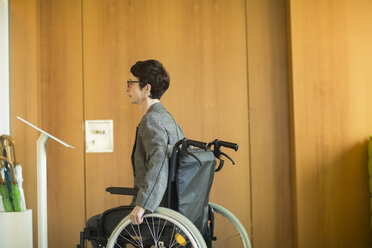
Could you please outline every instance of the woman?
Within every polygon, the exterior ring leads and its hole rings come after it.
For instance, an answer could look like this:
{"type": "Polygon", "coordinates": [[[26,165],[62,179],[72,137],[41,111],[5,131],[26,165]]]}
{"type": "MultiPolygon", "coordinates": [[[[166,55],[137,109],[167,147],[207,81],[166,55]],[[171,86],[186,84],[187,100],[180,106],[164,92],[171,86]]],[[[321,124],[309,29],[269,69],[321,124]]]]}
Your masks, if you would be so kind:
{"type": "MultiPolygon", "coordinates": [[[[137,104],[144,115],[136,130],[136,137],[131,158],[132,162],[134,178],[134,185],[138,192],[132,202],[133,209],[129,212],[120,214],[123,216],[130,214],[130,218],[133,224],[140,224],[143,220],[143,216],[146,211],[152,212],[159,206],[163,205],[165,201],[164,197],[167,186],[168,178],[168,166],[169,158],[172,148],[177,141],[184,138],[183,132],[171,115],[164,107],[159,100],[168,88],[170,82],[168,73],[159,61],[153,60],[147,60],[145,61],[139,61],[130,68],[132,75],[127,82],[127,86],[126,90],[131,104],[137,104]]],[[[87,221],[88,228],[96,228],[100,215],[95,215],[87,221]]],[[[112,220],[111,226],[115,226],[122,220],[116,216],[112,220]]],[[[98,247],[94,240],[92,240],[93,247],[98,247]]]]}
{"type": "Polygon", "coordinates": [[[168,156],[173,146],[176,142],[184,137],[183,132],[173,118],[160,102],[160,98],[169,87],[169,75],[159,61],[153,60],[140,61],[131,67],[131,72],[133,76],[127,83],[127,92],[131,103],[138,105],[144,115],[140,123],[137,128],[136,140],[132,156],[132,162],[134,174],[134,186],[140,190],[134,200],[135,207],[129,215],[133,224],[140,224],[145,210],[152,212],[160,205],[167,187],[168,171],[168,156]]]}

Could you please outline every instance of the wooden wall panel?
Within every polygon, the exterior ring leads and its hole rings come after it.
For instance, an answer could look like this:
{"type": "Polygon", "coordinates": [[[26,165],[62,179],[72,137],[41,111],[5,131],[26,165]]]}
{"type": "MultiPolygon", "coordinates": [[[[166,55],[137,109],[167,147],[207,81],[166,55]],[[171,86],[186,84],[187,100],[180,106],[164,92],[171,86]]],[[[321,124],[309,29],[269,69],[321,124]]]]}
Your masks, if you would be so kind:
{"type": "Polygon", "coordinates": [[[252,201],[253,247],[292,247],[293,243],[292,237],[291,176],[290,169],[289,140],[288,84],[287,40],[286,9],[286,1],[268,0],[247,0],[247,24],[249,84],[250,122],[251,149],[252,201]]]}
{"type": "Polygon", "coordinates": [[[32,209],[33,213],[33,245],[37,248],[37,220],[36,159],[36,141],[39,135],[38,132],[27,126],[15,117],[20,116],[37,125],[40,125],[40,118],[39,111],[40,103],[39,80],[39,70],[40,66],[39,61],[39,0],[26,1],[18,0],[12,0],[9,5],[10,9],[9,15],[10,21],[10,58],[11,120],[11,135],[15,140],[17,160],[22,166],[24,180],[23,185],[26,201],[26,205],[27,209],[32,209]]]}
{"type": "Polygon", "coordinates": [[[137,61],[152,58],[160,60],[169,71],[171,79],[170,89],[161,100],[182,127],[189,138],[207,140],[218,138],[239,143],[240,149],[238,153],[229,152],[237,162],[237,167],[227,163],[223,171],[217,174],[212,195],[212,200],[222,204],[233,211],[242,221],[246,227],[250,227],[250,192],[248,126],[247,74],[245,24],[245,5],[243,0],[225,1],[99,1],[84,1],[83,6],[85,115],[85,119],[114,119],[114,153],[102,154],[86,154],[87,196],[87,215],[90,216],[111,207],[130,201],[119,196],[110,196],[103,190],[109,186],[132,186],[132,177],[130,155],[134,139],[135,127],[140,122],[141,114],[137,106],[130,105],[125,90],[125,82],[129,76],[129,67],[137,61]]]}
{"type": "Polygon", "coordinates": [[[363,0],[353,1],[304,1],[290,0],[293,85],[293,111],[295,166],[295,185],[296,193],[295,200],[297,215],[295,224],[297,228],[297,246],[302,248],[311,247],[372,247],[372,239],[369,220],[368,175],[367,170],[367,139],[371,133],[372,121],[371,109],[372,101],[370,94],[372,89],[370,69],[372,65],[372,51],[370,47],[372,40],[372,27],[371,22],[372,2],[363,0]]]}
{"type": "Polygon", "coordinates": [[[48,170],[48,238],[49,247],[75,247],[79,240],[79,233],[85,223],[84,188],[84,150],[83,119],[83,105],[82,56],[81,9],[81,1],[72,0],[66,1],[40,0],[40,80],[41,104],[40,108],[42,128],[73,146],[74,150],[66,148],[51,139],[47,144],[48,170]]]}
{"type": "Polygon", "coordinates": [[[25,117],[76,147],[75,151],[69,150],[52,141],[48,142],[48,189],[49,245],[55,247],[73,247],[76,243],[85,218],[111,207],[129,203],[129,198],[108,195],[104,190],[107,186],[132,186],[130,158],[135,128],[141,118],[140,110],[135,106],[130,105],[125,92],[125,82],[129,76],[129,67],[138,60],[153,58],[160,60],[171,74],[171,87],[161,100],[183,128],[187,136],[194,139],[209,140],[217,138],[238,142],[240,146],[239,153],[228,152],[237,161],[237,166],[226,165],[216,176],[211,199],[225,206],[236,214],[250,232],[252,213],[255,247],[276,247],[279,242],[283,247],[291,245],[288,182],[288,155],[286,98],[285,11],[283,2],[257,1],[252,0],[216,1],[153,1],[76,1],[60,2],[51,0],[42,0],[31,2],[13,1],[12,45],[12,128],[25,145],[20,148],[20,156],[35,166],[26,168],[26,183],[31,190],[26,189],[34,215],[34,232],[37,233],[36,182],[36,172],[34,143],[38,134],[23,127],[14,120],[17,111],[23,113],[25,117]],[[114,153],[84,154],[83,121],[93,119],[114,119],[114,153]],[[255,147],[249,150],[248,97],[247,75],[249,74],[252,143],[255,147]],[[250,164],[249,151],[252,155],[252,189],[254,202],[250,203],[250,164]],[[84,208],[84,185],[86,185],[86,208],[84,208]],[[30,6],[33,11],[25,13],[30,6]],[[274,147],[280,142],[280,149],[274,147]],[[21,100],[17,100],[17,95],[22,96],[21,100]]]}

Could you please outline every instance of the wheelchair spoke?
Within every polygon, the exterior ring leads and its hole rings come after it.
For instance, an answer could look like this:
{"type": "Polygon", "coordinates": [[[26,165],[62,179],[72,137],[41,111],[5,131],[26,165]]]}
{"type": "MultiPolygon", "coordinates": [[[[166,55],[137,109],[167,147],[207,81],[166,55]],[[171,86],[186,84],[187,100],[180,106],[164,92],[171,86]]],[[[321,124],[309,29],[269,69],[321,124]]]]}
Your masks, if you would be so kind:
{"type": "MultiPolygon", "coordinates": [[[[175,238],[175,239],[171,245],[169,246],[172,247],[176,244],[178,243],[179,244],[177,240],[177,238],[175,238]]],[[[173,236],[176,237],[177,235],[181,235],[183,238],[183,234],[182,236],[179,231],[181,230],[178,230],[176,234],[173,236]]]]}
{"type": "MultiPolygon", "coordinates": [[[[154,234],[155,232],[155,230],[152,231],[150,225],[147,220],[147,218],[145,218],[145,220],[147,224],[147,226],[154,241],[156,241],[156,238],[154,234]]],[[[157,248],[157,245],[155,245],[155,248],[157,248]]]]}
{"type": "MultiPolygon", "coordinates": [[[[170,242],[170,247],[173,247],[174,245],[175,243],[176,245],[177,241],[175,238],[171,244],[170,242]]],[[[176,235],[179,233],[177,233],[171,238],[176,237],[176,235]]]]}
{"type": "Polygon", "coordinates": [[[116,242],[115,241],[115,245],[119,246],[119,248],[122,248],[122,246],[116,242]]]}
{"type": "MultiPolygon", "coordinates": [[[[137,240],[133,238],[131,232],[130,234],[126,228],[122,229],[130,236],[128,237],[131,237],[134,241],[135,242],[137,243],[133,245],[140,247],[140,245],[137,240]]],[[[124,238],[125,237],[121,234],[118,235],[124,238]]],[[[133,231],[135,232],[133,228],[132,226],[133,231]]]]}
{"type": "Polygon", "coordinates": [[[182,245],[183,244],[179,244],[176,248],[183,247],[187,245],[187,244],[191,242],[189,241],[187,241],[186,244],[182,245]]]}
{"type": "MultiPolygon", "coordinates": [[[[120,234],[119,236],[124,239],[126,240],[136,247],[142,247],[137,243],[135,243],[130,240],[124,236],[120,234]]],[[[116,241],[115,244],[120,246],[121,247],[116,241]]],[[[135,241],[134,238],[133,240],[135,241]]]]}
{"type": "Polygon", "coordinates": [[[170,243],[169,247],[174,247],[174,244],[178,243],[177,242],[177,240],[175,238],[172,243],[170,243]]]}
{"type": "Polygon", "coordinates": [[[155,248],[157,248],[158,244],[157,240],[157,236],[155,234],[154,217],[152,217],[152,223],[153,231],[154,235],[153,236],[155,243],[155,248]]]}
{"type": "Polygon", "coordinates": [[[142,235],[140,230],[140,226],[139,228],[140,225],[137,225],[140,236],[139,235],[140,239],[139,238],[141,246],[143,248],[143,244],[142,235]]]}
{"type": "Polygon", "coordinates": [[[172,233],[170,238],[171,238],[169,242],[170,245],[169,246],[170,248],[173,240],[174,235],[172,234],[174,234],[175,226],[173,223],[172,233]]]}
{"type": "MultiPolygon", "coordinates": [[[[158,226],[157,231],[159,231],[160,229],[160,218],[158,218],[158,226]]],[[[159,241],[161,233],[162,232],[159,233],[157,232],[157,241],[159,241]]],[[[166,221],[165,222],[166,224],[166,221]]]]}
{"type": "MultiPolygon", "coordinates": [[[[139,246],[140,248],[141,246],[141,244],[138,240],[134,239],[133,239],[132,235],[125,229],[124,229],[130,236],[131,238],[132,236],[132,239],[136,241],[136,242],[139,246]]],[[[139,236],[135,230],[132,224],[130,224],[131,227],[134,232],[136,237],[140,237],[139,236]]]]}
{"type": "Polygon", "coordinates": [[[220,247],[221,245],[224,246],[226,245],[226,242],[233,240],[231,239],[236,239],[238,236],[240,239],[240,234],[235,234],[235,235],[230,237],[217,242],[215,245],[212,245],[213,248],[220,247]]]}
{"type": "Polygon", "coordinates": [[[190,241],[186,241],[186,243],[185,244],[181,244],[179,243],[175,240],[171,246],[168,247],[174,247],[174,245],[178,245],[174,248],[185,247],[189,242],[190,244],[190,241]]]}
{"type": "MultiPolygon", "coordinates": [[[[167,223],[167,220],[165,220],[162,230],[161,230],[159,234],[158,232],[158,238],[157,243],[159,241],[160,237],[162,234],[164,230],[167,223]]],[[[160,217],[159,219],[159,224],[160,222],[160,217]]]]}

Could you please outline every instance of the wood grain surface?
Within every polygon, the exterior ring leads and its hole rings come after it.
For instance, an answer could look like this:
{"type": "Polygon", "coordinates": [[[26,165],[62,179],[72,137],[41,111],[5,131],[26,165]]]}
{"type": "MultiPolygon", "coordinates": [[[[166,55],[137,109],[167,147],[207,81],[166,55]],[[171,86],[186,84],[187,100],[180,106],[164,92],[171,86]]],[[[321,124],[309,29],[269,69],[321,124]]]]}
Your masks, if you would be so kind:
{"type": "Polygon", "coordinates": [[[372,99],[370,95],[372,88],[370,68],[372,64],[372,28],[371,21],[372,1],[303,1],[291,0],[290,2],[293,85],[293,139],[295,155],[294,173],[295,203],[297,214],[295,219],[297,242],[297,247],[372,247],[372,239],[369,220],[370,211],[368,193],[367,148],[367,139],[371,133],[372,121],[372,99]]]}

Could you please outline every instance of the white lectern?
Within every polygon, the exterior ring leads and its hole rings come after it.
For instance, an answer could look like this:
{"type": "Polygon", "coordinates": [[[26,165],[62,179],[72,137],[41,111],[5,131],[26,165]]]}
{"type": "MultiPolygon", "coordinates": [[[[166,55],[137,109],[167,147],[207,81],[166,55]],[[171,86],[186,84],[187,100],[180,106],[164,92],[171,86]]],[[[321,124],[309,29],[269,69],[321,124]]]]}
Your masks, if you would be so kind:
{"type": "Polygon", "coordinates": [[[37,142],[37,187],[38,209],[38,248],[48,248],[47,219],[47,170],[46,147],[47,141],[51,138],[55,140],[65,146],[73,149],[75,148],[71,146],[57,138],[44,131],[32,124],[21,118],[17,116],[18,119],[22,121],[28,125],[41,132],[41,134],[37,142]]]}

